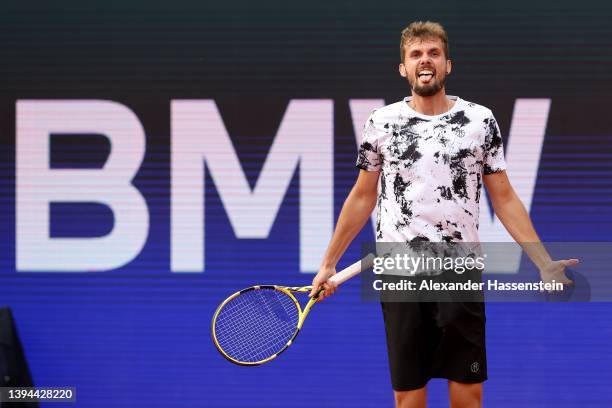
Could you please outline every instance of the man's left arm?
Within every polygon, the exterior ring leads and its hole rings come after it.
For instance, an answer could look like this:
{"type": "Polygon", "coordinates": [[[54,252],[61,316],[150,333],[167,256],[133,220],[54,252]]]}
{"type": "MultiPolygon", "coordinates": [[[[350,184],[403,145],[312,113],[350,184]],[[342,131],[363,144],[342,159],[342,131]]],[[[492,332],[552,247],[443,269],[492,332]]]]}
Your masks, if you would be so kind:
{"type": "Polygon", "coordinates": [[[493,206],[495,213],[511,236],[524,250],[540,271],[542,281],[546,283],[554,281],[566,284],[572,283],[565,274],[565,267],[573,266],[578,263],[579,259],[552,260],[541,241],[523,204],[513,189],[505,171],[499,171],[491,174],[484,175],[483,179],[493,206]]]}

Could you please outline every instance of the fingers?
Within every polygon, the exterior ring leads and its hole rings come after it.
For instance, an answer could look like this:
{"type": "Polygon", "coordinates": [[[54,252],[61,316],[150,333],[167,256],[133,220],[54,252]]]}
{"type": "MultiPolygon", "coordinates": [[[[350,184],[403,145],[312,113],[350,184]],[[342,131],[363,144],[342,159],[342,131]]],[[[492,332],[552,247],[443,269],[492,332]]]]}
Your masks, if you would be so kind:
{"type": "Polygon", "coordinates": [[[311,298],[315,297],[319,300],[322,300],[332,295],[336,290],[338,285],[334,282],[328,280],[336,273],[335,268],[331,267],[322,267],[314,278],[312,284],[312,288],[308,295],[311,298]]]}
{"type": "MultiPolygon", "coordinates": [[[[579,259],[571,258],[573,259],[561,260],[562,265],[565,267],[569,267],[577,265],[579,263],[579,259]]],[[[572,285],[575,283],[566,276],[565,276],[564,272],[559,280],[559,281],[565,285],[572,285]]]]}
{"type": "Polygon", "coordinates": [[[561,262],[564,266],[568,267],[577,265],[579,263],[579,259],[570,259],[566,260],[561,260],[561,262]]]}
{"type": "Polygon", "coordinates": [[[332,293],[331,292],[330,286],[327,281],[322,285],[321,290],[322,288],[322,290],[320,294],[319,293],[318,301],[321,301],[330,296],[331,296],[332,293]]]}
{"type": "MultiPolygon", "coordinates": [[[[573,258],[569,259],[554,261],[547,270],[547,273],[541,277],[543,277],[543,282],[547,282],[549,283],[556,282],[561,283],[564,285],[570,286],[575,283],[567,277],[564,272],[566,267],[571,267],[576,265],[580,262],[579,259],[573,258]]],[[[562,290],[542,290],[551,294],[562,292],[562,290]]]]}
{"type": "Polygon", "coordinates": [[[312,285],[312,289],[309,294],[308,297],[312,297],[315,296],[319,289],[319,287],[321,284],[321,283],[318,278],[315,278],[313,281],[312,285]]]}
{"type": "Polygon", "coordinates": [[[549,284],[556,283],[562,283],[564,288],[560,289],[542,289],[541,292],[545,292],[549,294],[555,294],[562,293],[566,288],[566,286],[570,286],[574,284],[574,282],[567,277],[564,273],[560,273],[561,276],[556,276],[553,280],[541,281],[549,284]]]}
{"type": "Polygon", "coordinates": [[[323,291],[319,294],[318,299],[318,301],[321,301],[333,295],[336,291],[338,287],[338,284],[332,281],[327,281],[322,284],[321,289],[323,289],[323,291]]]}
{"type": "Polygon", "coordinates": [[[561,293],[565,290],[565,286],[570,286],[574,284],[574,282],[568,278],[563,273],[562,276],[557,277],[551,281],[547,281],[547,283],[562,283],[563,285],[563,289],[544,289],[541,291],[551,294],[557,293],[561,293]]]}

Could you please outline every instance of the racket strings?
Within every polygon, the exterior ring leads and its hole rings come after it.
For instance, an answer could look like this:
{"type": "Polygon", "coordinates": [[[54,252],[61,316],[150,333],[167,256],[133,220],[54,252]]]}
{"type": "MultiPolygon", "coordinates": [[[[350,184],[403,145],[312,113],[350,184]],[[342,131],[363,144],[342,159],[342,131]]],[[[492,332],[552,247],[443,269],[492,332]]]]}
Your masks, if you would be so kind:
{"type": "Polygon", "coordinates": [[[253,363],[267,359],[282,350],[293,336],[297,329],[299,314],[298,310],[292,298],[283,292],[274,289],[262,288],[245,292],[231,300],[222,308],[217,316],[215,324],[215,334],[219,347],[230,357],[240,362],[253,363]]]}

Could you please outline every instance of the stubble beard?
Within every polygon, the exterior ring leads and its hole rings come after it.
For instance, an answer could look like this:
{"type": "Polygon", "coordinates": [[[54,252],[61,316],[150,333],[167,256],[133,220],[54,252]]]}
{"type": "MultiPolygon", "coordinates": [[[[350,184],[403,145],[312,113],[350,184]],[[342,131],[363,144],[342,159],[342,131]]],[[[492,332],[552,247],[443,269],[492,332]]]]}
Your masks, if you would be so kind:
{"type": "Polygon", "coordinates": [[[439,80],[434,80],[432,83],[424,85],[418,85],[418,76],[415,80],[415,83],[412,83],[410,79],[408,78],[409,85],[414,93],[422,97],[429,97],[434,95],[441,91],[444,87],[445,83],[445,76],[439,80]]]}

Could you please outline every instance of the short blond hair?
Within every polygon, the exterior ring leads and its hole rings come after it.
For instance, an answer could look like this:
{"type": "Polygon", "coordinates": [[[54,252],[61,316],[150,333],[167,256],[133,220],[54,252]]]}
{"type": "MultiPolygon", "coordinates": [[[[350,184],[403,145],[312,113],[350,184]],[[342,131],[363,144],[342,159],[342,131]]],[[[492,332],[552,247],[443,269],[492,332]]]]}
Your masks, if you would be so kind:
{"type": "Polygon", "coordinates": [[[401,31],[400,54],[401,62],[404,62],[405,45],[408,44],[417,39],[422,40],[435,38],[440,40],[443,44],[443,49],[446,59],[450,59],[448,41],[448,36],[442,25],[436,22],[426,21],[424,22],[418,21],[412,23],[401,31]]]}

